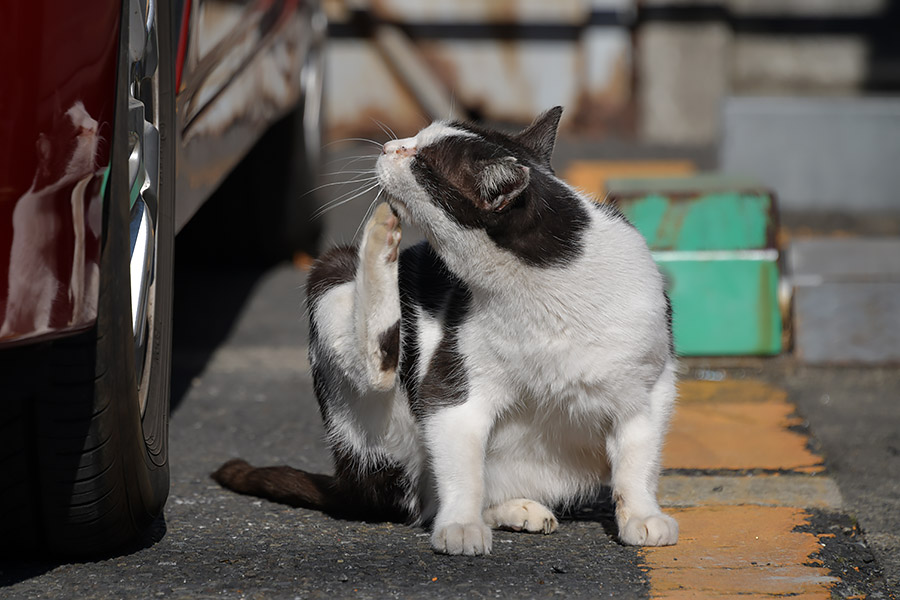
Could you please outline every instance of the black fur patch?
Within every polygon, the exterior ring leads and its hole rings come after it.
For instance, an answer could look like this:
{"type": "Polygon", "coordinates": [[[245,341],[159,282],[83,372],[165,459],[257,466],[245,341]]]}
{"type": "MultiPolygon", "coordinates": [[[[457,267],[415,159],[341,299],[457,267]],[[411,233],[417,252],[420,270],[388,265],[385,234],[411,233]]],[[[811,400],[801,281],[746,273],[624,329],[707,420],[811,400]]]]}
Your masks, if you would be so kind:
{"type": "Polygon", "coordinates": [[[307,284],[307,301],[310,303],[334,287],[351,281],[355,279],[358,263],[358,249],[348,246],[344,246],[331,249],[316,261],[309,276],[307,284]]]}
{"type": "Polygon", "coordinates": [[[454,289],[465,285],[451,273],[445,263],[428,243],[423,241],[403,251],[400,257],[398,273],[402,313],[411,315],[412,306],[420,306],[432,317],[436,318],[446,307],[449,296],[454,289]]]}
{"type": "Polygon", "coordinates": [[[419,387],[418,402],[411,406],[415,414],[427,414],[437,408],[456,405],[466,401],[468,394],[468,380],[462,356],[458,348],[458,338],[459,328],[468,312],[470,300],[468,289],[456,288],[449,299],[443,325],[443,335],[429,363],[427,371],[419,387]]]}
{"type": "Polygon", "coordinates": [[[366,469],[361,469],[359,464],[352,455],[333,448],[332,453],[335,458],[337,484],[335,494],[338,500],[335,504],[339,510],[331,513],[338,517],[371,521],[385,521],[410,523],[418,518],[418,509],[410,512],[406,502],[413,492],[411,483],[400,465],[385,458],[378,459],[366,469]]]}
{"type": "Polygon", "coordinates": [[[382,354],[381,371],[388,371],[396,369],[399,361],[400,343],[400,322],[399,320],[379,336],[379,346],[382,354]]]}
{"type": "Polygon", "coordinates": [[[414,416],[421,418],[441,406],[448,406],[465,400],[466,379],[457,347],[457,331],[468,310],[469,293],[464,284],[451,274],[444,263],[429,244],[423,242],[404,251],[400,257],[399,271],[402,341],[399,378],[406,391],[414,416]],[[429,363],[426,375],[420,383],[418,376],[421,358],[416,315],[420,309],[432,318],[442,320],[443,337],[429,363]]]}
{"type": "Polygon", "coordinates": [[[611,201],[603,201],[601,202],[592,202],[592,205],[600,212],[610,217],[615,220],[618,220],[634,228],[633,224],[628,219],[618,206],[618,205],[611,201]]]}
{"type": "Polygon", "coordinates": [[[524,145],[535,153],[549,169],[552,153],[555,145],[559,123],[563,110],[561,106],[557,106],[539,115],[531,125],[514,137],[515,141],[524,145]]]}
{"type": "Polygon", "coordinates": [[[675,356],[673,326],[673,312],[670,298],[667,292],[663,292],[666,306],[666,315],[668,334],[669,355],[675,356]]]}
{"type": "Polygon", "coordinates": [[[589,223],[590,216],[576,197],[548,171],[540,156],[513,139],[500,133],[475,128],[469,125],[455,124],[476,134],[480,137],[449,136],[419,150],[410,167],[417,181],[449,216],[464,228],[484,230],[499,247],[510,251],[530,265],[540,267],[563,266],[579,256],[583,248],[583,234],[589,223]],[[530,181],[525,190],[501,210],[485,208],[477,182],[477,166],[481,161],[494,160],[509,156],[515,157],[518,163],[530,169],[530,181]]]}

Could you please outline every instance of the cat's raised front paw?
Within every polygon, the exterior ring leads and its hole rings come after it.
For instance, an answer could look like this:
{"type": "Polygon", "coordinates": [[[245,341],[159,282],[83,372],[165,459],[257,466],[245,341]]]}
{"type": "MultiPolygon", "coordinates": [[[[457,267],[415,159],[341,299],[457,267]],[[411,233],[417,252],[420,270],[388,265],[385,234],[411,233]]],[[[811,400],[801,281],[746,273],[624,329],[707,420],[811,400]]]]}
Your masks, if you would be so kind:
{"type": "Polygon", "coordinates": [[[432,534],[431,540],[433,551],[440,553],[454,555],[483,555],[490,554],[492,545],[492,531],[483,523],[451,523],[444,526],[436,526],[432,534]]]}
{"type": "Polygon", "coordinates": [[[484,513],[485,522],[495,528],[503,528],[520,531],[549,534],[555,532],[558,527],[558,521],[550,510],[540,503],[526,499],[514,499],[489,508],[484,513]]]}
{"type": "Polygon", "coordinates": [[[652,546],[659,546],[674,545],[678,538],[678,524],[672,517],[660,513],[643,518],[637,517],[630,517],[623,528],[620,524],[619,537],[622,542],[629,545],[652,546]]]}
{"type": "Polygon", "coordinates": [[[380,203],[367,223],[365,231],[365,255],[367,260],[379,261],[390,263],[396,261],[399,255],[399,244],[402,237],[400,222],[387,203],[380,203]]]}

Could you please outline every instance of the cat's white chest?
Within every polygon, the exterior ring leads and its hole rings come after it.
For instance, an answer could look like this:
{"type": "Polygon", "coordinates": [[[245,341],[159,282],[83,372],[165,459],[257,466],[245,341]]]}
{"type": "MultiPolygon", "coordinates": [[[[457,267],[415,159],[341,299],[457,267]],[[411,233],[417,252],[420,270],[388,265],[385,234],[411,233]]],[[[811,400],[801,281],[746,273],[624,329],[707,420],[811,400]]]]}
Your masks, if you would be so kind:
{"type": "Polygon", "coordinates": [[[583,331],[577,331],[562,324],[554,324],[545,318],[530,318],[527,314],[508,311],[505,318],[500,314],[485,311],[465,326],[460,340],[463,347],[463,355],[471,358],[468,362],[476,373],[495,378],[505,385],[531,396],[575,399],[590,391],[599,373],[595,345],[585,338],[583,331]]]}

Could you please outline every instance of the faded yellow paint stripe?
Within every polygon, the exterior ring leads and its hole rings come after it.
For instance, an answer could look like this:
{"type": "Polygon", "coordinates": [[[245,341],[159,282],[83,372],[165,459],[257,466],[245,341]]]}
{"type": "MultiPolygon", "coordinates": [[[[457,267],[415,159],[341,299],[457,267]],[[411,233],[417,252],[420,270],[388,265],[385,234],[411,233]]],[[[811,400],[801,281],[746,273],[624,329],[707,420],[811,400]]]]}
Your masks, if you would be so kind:
{"type": "Polygon", "coordinates": [[[691,161],[681,160],[646,160],[642,161],[573,161],[562,177],[573,186],[594,195],[600,200],[605,198],[607,191],[607,180],[618,178],[639,178],[685,176],[692,174],[696,171],[696,167],[691,161]]]}
{"type": "Polygon", "coordinates": [[[709,506],[714,505],[744,505],[781,506],[838,510],[842,505],[842,498],[838,487],[831,477],[803,475],[777,475],[751,476],[738,474],[709,476],[701,475],[684,475],[666,474],[660,479],[659,494],[660,504],[665,507],[709,506]]]}
{"type": "Polygon", "coordinates": [[[807,436],[790,428],[799,422],[785,391],[762,382],[729,380],[720,382],[685,381],[680,385],[680,398],[664,454],[664,466],[670,469],[721,471],[715,475],[691,474],[668,474],[661,479],[660,500],[681,527],[677,546],[644,549],[644,557],[648,566],[652,598],[768,598],[784,596],[803,598],[831,598],[830,588],[837,580],[811,557],[822,547],[814,534],[794,531],[809,518],[805,508],[840,508],[840,491],[831,479],[823,475],[823,461],[807,448],[807,436]],[[788,471],[784,474],[750,475],[742,473],[749,470],[788,471]]]}
{"type": "Polygon", "coordinates": [[[746,402],[770,402],[774,401],[783,402],[787,401],[787,394],[784,390],[761,381],[752,379],[742,380],[725,380],[719,381],[685,380],[679,383],[679,403],[729,403],[737,401],[746,402]]]}
{"type": "Polygon", "coordinates": [[[823,472],[823,460],[808,449],[806,436],[789,428],[802,422],[794,415],[795,409],[788,401],[784,391],[757,381],[743,382],[714,382],[691,381],[680,384],[679,402],[664,449],[663,466],[669,469],[725,470],[779,470],[809,473],[823,472]]]}
{"type": "Polygon", "coordinates": [[[737,596],[744,598],[768,598],[788,595],[805,598],[831,598],[830,586],[837,581],[826,569],[813,563],[810,556],[820,549],[819,539],[812,534],[793,531],[808,518],[802,509],[786,507],[738,506],[706,506],[690,508],[674,509],[666,511],[679,521],[680,537],[677,546],[644,549],[644,557],[649,569],[652,598],[664,599],[681,598],[721,598],[737,596]]]}

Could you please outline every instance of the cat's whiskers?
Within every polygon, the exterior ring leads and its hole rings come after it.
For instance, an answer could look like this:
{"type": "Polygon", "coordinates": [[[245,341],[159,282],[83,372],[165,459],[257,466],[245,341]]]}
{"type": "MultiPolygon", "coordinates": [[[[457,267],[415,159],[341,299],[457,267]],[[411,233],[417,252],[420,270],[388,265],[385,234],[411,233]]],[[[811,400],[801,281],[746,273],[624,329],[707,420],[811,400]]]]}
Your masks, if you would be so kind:
{"type": "Polygon", "coordinates": [[[366,185],[346,193],[331,201],[313,213],[314,214],[310,217],[314,219],[320,217],[327,212],[337,208],[357,198],[366,194],[379,187],[380,184],[377,182],[367,186],[366,185]]]}
{"type": "Polygon", "coordinates": [[[344,180],[322,184],[304,193],[301,198],[325,188],[342,185],[348,185],[356,183],[368,184],[377,180],[377,176],[373,175],[370,177],[357,177],[350,180],[344,180]]]}
{"type": "MultiPolygon", "coordinates": [[[[342,164],[336,165],[339,169],[328,173],[323,173],[321,177],[338,177],[347,175],[351,175],[355,176],[369,174],[375,175],[375,160],[370,165],[360,164],[352,168],[350,167],[368,158],[377,159],[377,156],[369,155],[361,156],[351,157],[342,164]]],[[[339,161],[335,160],[327,163],[328,167],[339,161]]]]}
{"type": "MultiPolygon", "coordinates": [[[[326,202],[311,215],[312,219],[320,218],[326,213],[367,194],[378,187],[378,180],[373,164],[370,168],[356,169],[349,168],[352,164],[369,159],[376,160],[379,154],[362,154],[335,158],[327,162],[326,165],[338,164],[340,169],[332,172],[322,173],[321,177],[340,177],[353,176],[350,178],[321,184],[306,194],[330,187],[357,184],[354,188],[326,202]]],[[[370,143],[381,149],[383,144],[367,138],[345,138],[325,145],[330,146],[342,142],[349,142],[353,141],[370,143]]],[[[373,119],[382,129],[386,135],[393,135],[392,131],[373,119]]],[[[381,193],[380,191],[367,210],[367,214],[376,203],[381,193]]],[[[358,235],[359,227],[353,237],[358,235]]]]}
{"type": "Polygon", "coordinates": [[[319,216],[322,212],[326,211],[343,203],[344,200],[351,196],[355,197],[358,194],[364,189],[374,189],[378,184],[373,181],[365,181],[360,185],[326,202],[314,216],[319,216]]]}
{"type": "Polygon", "coordinates": [[[378,159],[378,154],[365,154],[361,155],[355,155],[332,158],[324,165],[330,168],[333,165],[344,161],[342,167],[346,168],[355,163],[368,159],[372,159],[374,166],[374,161],[378,159]]]}
{"type": "Polygon", "coordinates": [[[323,149],[340,143],[353,141],[360,142],[364,142],[375,145],[379,148],[383,148],[383,144],[377,141],[367,138],[355,137],[350,138],[344,138],[330,142],[324,145],[323,149]]]}
{"type": "Polygon", "coordinates": [[[322,174],[323,177],[334,177],[344,175],[374,174],[374,169],[366,169],[364,170],[344,170],[331,172],[322,174]]]}
{"type": "Polygon", "coordinates": [[[368,153],[364,154],[343,155],[335,156],[326,162],[325,164],[328,165],[344,160],[358,159],[369,158],[377,158],[378,154],[373,154],[368,153]]]}
{"type": "Polygon", "coordinates": [[[387,135],[393,140],[400,139],[396,135],[391,128],[381,121],[372,117],[369,118],[387,135]]]}

